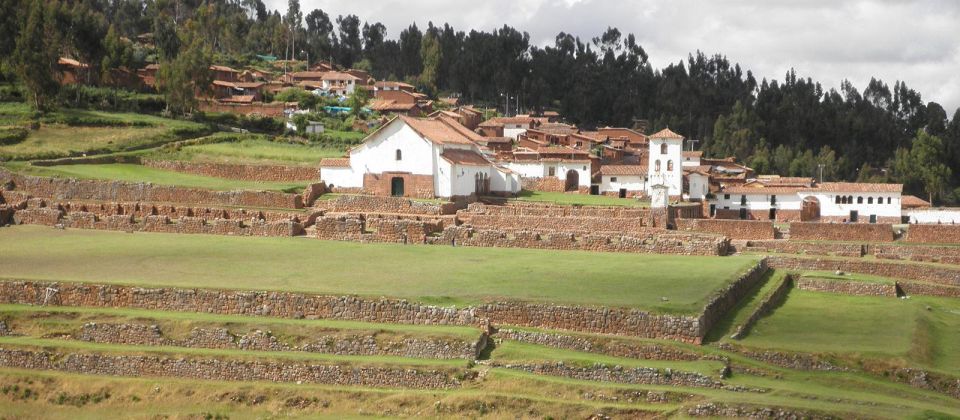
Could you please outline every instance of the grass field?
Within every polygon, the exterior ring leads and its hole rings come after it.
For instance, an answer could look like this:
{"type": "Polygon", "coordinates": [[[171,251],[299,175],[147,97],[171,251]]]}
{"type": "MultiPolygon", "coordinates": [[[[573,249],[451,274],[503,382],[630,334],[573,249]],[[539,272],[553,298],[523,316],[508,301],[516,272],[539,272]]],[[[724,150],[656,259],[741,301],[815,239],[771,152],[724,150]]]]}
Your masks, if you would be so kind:
{"type": "Polygon", "coordinates": [[[261,137],[252,137],[240,141],[184,146],[178,152],[155,155],[159,159],[195,161],[226,163],[294,165],[316,167],[322,158],[343,156],[347,149],[271,141],[261,137]]]}
{"type": "Polygon", "coordinates": [[[168,185],[216,190],[263,190],[274,191],[301,192],[307,183],[303,182],[265,182],[236,180],[196,175],[148,167],[135,164],[84,164],[48,166],[44,167],[13,163],[6,166],[21,173],[39,176],[114,180],[130,182],[148,182],[159,185],[168,185]]]}
{"type": "Polygon", "coordinates": [[[167,286],[285,290],[324,293],[403,297],[441,305],[473,303],[493,299],[517,299],[534,301],[647,308],[656,311],[692,313],[699,310],[713,291],[730,282],[757,260],[751,257],[703,257],[488,248],[367,244],[288,238],[249,238],[203,235],[128,233],[85,230],[59,230],[37,226],[22,226],[0,229],[0,273],[8,278],[167,286]]]}
{"type": "MultiPolygon", "coordinates": [[[[205,129],[203,125],[192,122],[131,113],[112,113],[96,111],[65,109],[42,116],[40,129],[31,132],[25,140],[16,144],[0,146],[0,157],[9,160],[43,159],[120,151],[178,140],[191,133],[200,133],[205,129]]],[[[0,125],[22,124],[32,115],[25,105],[4,103],[0,108],[0,125]]]]}
{"type": "Polygon", "coordinates": [[[591,195],[571,193],[532,191],[524,190],[513,200],[518,201],[540,202],[552,204],[565,205],[604,206],[645,207],[649,207],[649,201],[640,201],[636,199],[614,197],[599,195],[591,195]]]}

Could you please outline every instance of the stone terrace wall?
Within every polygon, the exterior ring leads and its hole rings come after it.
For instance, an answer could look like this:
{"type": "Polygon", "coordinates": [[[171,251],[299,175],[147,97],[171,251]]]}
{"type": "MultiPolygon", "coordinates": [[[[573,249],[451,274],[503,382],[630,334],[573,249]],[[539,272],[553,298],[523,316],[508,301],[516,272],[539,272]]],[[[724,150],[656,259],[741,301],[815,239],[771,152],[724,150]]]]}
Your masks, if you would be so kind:
{"type": "Polygon", "coordinates": [[[99,217],[106,217],[118,215],[128,215],[138,219],[150,216],[164,216],[174,220],[183,217],[196,217],[210,220],[217,219],[256,220],[268,222],[297,221],[306,214],[300,212],[292,211],[286,211],[246,209],[226,207],[200,207],[142,202],[77,202],[65,201],[61,202],[47,199],[29,199],[26,204],[27,209],[48,207],[68,213],[83,212],[91,213],[99,217]]]}
{"type": "Polygon", "coordinates": [[[34,224],[50,226],[60,225],[67,227],[86,229],[171,233],[212,234],[244,236],[295,236],[304,234],[304,227],[299,222],[289,221],[268,222],[255,219],[247,221],[235,219],[209,219],[181,216],[175,224],[166,216],[147,216],[139,220],[130,215],[119,215],[101,216],[88,212],[72,212],[68,214],[58,209],[45,207],[19,210],[14,213],[14,223],[19,224],[34,224]]]}
{"type": "Polygon", "coordinates": [[[677,230],[686,231],[695,231],[721,234],[735,240],[751,240],[774,239],[776,234],[773,222],[765,221],[732,220],[714,219],[691,219],[679,218],[675,220],[677,230]]]}
{"type": "Polygon", "coordinates": [[[509,364],[503,365],[504,368],[518,370],[541,375],[556,376],[588,381],[605,382],[693,387],[720,388],[723,384],[699,373],[677,371],[667,372],[663,370],[652,368],[626,368],[619,366],[596,365],[588,367],[582,367],[561,362],[545,364],[509,364]]]}
{"type": "Polygon", "coordinates": [[[714,294],[705,306],[699,320],[699,329],[704,336],[731,310],[766,276],[769,271],[769,268],[766,257],[760,261],[742,276],[714,294]]]}
{"type": "Polygon", "coordinates": [[[960,247],[952,246],[920,245],[873,244],[868,247],[870,253],[881,259],[905,260],[960,265],[960,247]]]}
{"type": "Polygon", "coordinates": [[[534,216],[508,216],[477,214],[458,212],[458,219],[464,223],[478,229],[493,229],[509,231],[524,230],[547,232],[596,233],[629,233],[645,234],[650,233],[651,228],[646,228],[644,219],[633,218],[572,217],[534,216]]]}
{"type": "Polygon", "coordinates": [[[918,243],[945,243],[960,244],[960,225],[923,224],[911,224],[908,229],[906,239],[907,242],[918,243]]]}
{"type": "Polygon", "coordinates": [[[826,271],[839,271],[867,274],[898,279],[914,280],[950,286],[960,286],[960,267],[952,267],[917,264],[863,260],[802,258],[798,257],[776,256],[771,256],[766,258],[770,267],[776,269],[826,271]]]}
{"type": "Polygon", "coordinates": [[[226,381],[269,381],[293,383],[311,383],[347,386],[364,386],[427,389],[448,389],[460,387],[460,382],[454,378],[454,372],[429,369],[415,369],[396,367],[358,366],[327,364],[311,364],[299,362],[280,362],[260,360],[243,360],[125,355],[111,355],[91,353],[60,353],[44,351],[0,349],[0,366],[37,370],[50,370],[97,375],[126,376],[171,377],[226,381]]]}
{"type": "MultiPolygon", "coordinates": [[[[621,308],[565,306],[517,302],[496,302],[458,309],[421,305],[402,300],[361,298],[352,296],[328,296],[281,292],[162,288],[149,289],[130,286],[22,281],[0,281],[0,302],[5,303],[91,307],[133,308],[155,310],[318,319],[335,319],[421,325],[485,325],[489,323],[674,340],[699,344],[712,321],[703,321],[702,316],[654,314],[639,309],[621,308]]],[[[711,303],[708,307],[711,317],[722,316],[718,311],[723,309],[711,303]]],[[[735,300],[728,289],[717,294],[725,299],[735,300]]],[[[752,278],[751,272],[733,284],[744,283],[752,278]]]]}
{"type": "Polygon", "coordinates": [[[960,287],[947,286],[929,283],[906,281],[898,281],[897,285],[904,294],[909,295],[920,295],[944,297],[960,298],[960,287]]]}
{"type": "Polygon", "coordinates": [[[496,332],[495,338],[511,340],[562,349],[603,354],[618,357],[623,357],[650,360],[677,360],[690,361],[702,359],[700,354],[675,347],[660,344],[646,343],[616,339],[603,338],[595,336],[579,336],[544,332],[507,329],[501,329],[496,332]]]}
{"type": "Polygon", "coordinates": [[[24,192],[32,196],[62,200],[88,200],[126,202],[135,202],[139,201],[173,203],[187,203],[199,206],[240,206],[274,208],[303,208],[302,195],[265,191],[220,191],[156,185],[145,183],[129,183],[117,181],[84,180],[36,177],[17,174],[0,169],[0,184],[12,180],[16,191],[24,192]]]}
{"type": "Polygon", "coordinates": [[[506,216],[531,216],[554,217],[588,217],[648,219],[650,210],[643,208],[587,206],[566,206],[537,203],[510,202],[503,205],[493,205],[481,203],[472,203],[467,206],[466,210],[458,213],[458,215],[467,213],[506,216]]]}
{"type": "Polygon", "coordinates": [[[455,214],[458,207],[456,203],[436,203],[422,202],[400,197],[361,195],[343,195],[331,200],[324,200],[315,202],[315,208],[338,213],[382,213],[418,215],[438,215],[455,214]]]}
{"type": "Polygon", "coordinates": [[[787,240],[774,240],[754,241],[752,240],[747,243],[747,250],[796,254],[853,257],[861,257],[865,255],[868,246],[860,244],[842,243],[810,242],[787,240]]]}
{"type": "Polygon", "coordinates": [[[74,338],[91,342],[133,345],[170,346],[197,348],[234,349],[269,351],[300,351],[329,354],[346,355],[385,355],[418,358],[437,359],[475,359],[478,354],[479,342],[450,338],[424,338],[402,337],[397,341],[380,342],[374,335],[349,334],[345,335],[322,335],[311,337],[310,341],[300,346],[284,343],[268,332],[257,330],[240,335],[223,328],[206,329],[196,328],[191,331],[188,337],[178,340],[164,337],[159,327],[155,325],[133,324],[86,323],[74,338]]]}
{"type": "Polygon", "coordinates": [[[154,168],[211,177],[242,180],[269,182],[290,182],[319,180],[319,173],[318,168],[312,167],[276,165],[253,165],[199,162],[169,161],[163,160],[143,159],[142,165],[154,168]]]}
{"type": "Polygon", "coordinates": [[[861,296],[876,296],[897,297],[896,284],[890,283],[877,283],[852,280],[822,279],[807,277],[799,277],[796,281],[796,285],[798,289],[803,290],[861,296]]]}
{"type": "Polygon", "coordinates": [[[738,326],[731,338],[739,340],[746,336],[755,324],[762,317],[772,312],[775,308],[783,303],[793,285],[793,278],[790,276],[785,276],[781,281],[774,289],[764,296],[760,304],[741,325],[738,326]]]}
{"type": "Polygon", "coordinates": [[[593,234],[577,235],[565,232],[508,231],[489,229],[480,230],[462,226],[446,227],[440,237],[428,237],[427,243],[443,245],[491,247],[594,251],[607,252],[648,253],[690,255],[726,255],[729,247],[729,240],[717,235],[690,233],[676,233],[667,230],[651,229],[645,234],[610,235],[606,234],[593,234]]]}
{"type": "Polygon", "coordinates": [[[881,242],[892,242],[894,238],[893,228],[891,224],[833,223],[801,222],[796,222],[790,224],[790,238],[796,240],[854,241],[881,242]]]}
{"type": "Polygon", "coordinates": [[[388,219],[376,218],[367,220],[362,217],[354,217],[340,216],[336,217],[320,217],[314,222],[317,239],[330,240],[414,244],[426,244],[428,237],[441,230],[441,225],[437,222],[420,221],[403,219],[388,219]]]}

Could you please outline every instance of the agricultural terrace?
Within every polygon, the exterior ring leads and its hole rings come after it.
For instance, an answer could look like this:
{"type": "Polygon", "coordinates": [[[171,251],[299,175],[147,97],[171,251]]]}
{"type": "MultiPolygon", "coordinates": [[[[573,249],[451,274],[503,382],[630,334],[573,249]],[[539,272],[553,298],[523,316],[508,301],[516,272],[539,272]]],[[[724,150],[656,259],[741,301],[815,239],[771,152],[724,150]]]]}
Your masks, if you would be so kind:
{"type": "MultiPolygon", "coordinates": [[[[241,164],[266,164],[316,167],[321,159],[331,157],[340,157],[346,153],[345,147],[334,147],[321,144],[275,141],[259,135],[239,135],[236,141],[213,142],[201,144],[186,145],[174,151],[163,150],[148,156],[155,159],[203,162],[241,164]]],[[[218,136],[210,136],[214,139],[218,136]]]]}
{"type": "Polygon", "coordinates": [[[216,190],[260,190],[293,192],[300,193],[308,182],[273,182],[237,180],[189,174],[175,171],[152,168],[136,164],[117,163],[109,164],[87,164],[44,166],[35,166],[16,163],[11,163],[4,166],[21,173],[38,176],[68,178],[112,180],[130,182],[147,182],[159,185],[165,185],[216,190]]]}
{"type": "Polygon", "coordinates": [[[714,291],[732,281],[757,261],[755,257],[701,257],[486,248],[368,244],[277,238],[258,238],[203,235],[136,233],[78,230],[59,230],[35,226],[19,226],[0,229],[0,274],[11,279],[20,279],[163,286],[295,291],[325,294],[349,294],[396,297],[443,305],[466,305],[483,301],[509,299],[570,304],[633,307],[672,313],[697,313],[714,291]]]}
{"type": "Polygon", "coordinates": [[[560,205],[606,206],[631,207],[649,207],[649,201],[641,201],[631,198],[623,198],[599,195],[592,195],[573,193],[536,191],[523,190],[513,201],[534,202],[539,202],[560,205]]]}
{"type": "Polygon", "coordinates": [[[187,121],[170,119],[141,114],[117,113],[72,109],[66,109],[44,115],[39,120],[39,129],[28,129],[34,116],[25,104],[2,103],[0,107],[0,128],[6,131],[17,131],[24,133],[25,137],[5,141],[0,144],[0,158],[7,160],[47,159],[88,154],[116,152],[156,146],[183,139],[200,136],[209,130],[205,125],[187,121]]]}

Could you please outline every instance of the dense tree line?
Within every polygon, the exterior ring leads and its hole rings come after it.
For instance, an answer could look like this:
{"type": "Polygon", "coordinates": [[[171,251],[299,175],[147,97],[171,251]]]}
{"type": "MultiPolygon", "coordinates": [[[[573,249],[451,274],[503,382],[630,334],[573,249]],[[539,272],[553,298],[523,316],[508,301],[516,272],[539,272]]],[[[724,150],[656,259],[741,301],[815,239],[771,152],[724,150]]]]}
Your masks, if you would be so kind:
{"type": "Polygon", "coordinates": [[[697,146],[712,156],[733,156],[764,173],[821,177],[825,180],[889,180],[907,183],[908,191],[951,202],[960,202],[960,109],[950,117],[940,104],[923,102],[920,94],[899,81],[892,85],[873,79],[861,92],[847,81],[838,89],[824,89],[819,83],[790,71],[782,80],[760,80],[723,56],[697,52],[662,69],[654,69],[635,37],[612,27],[589,41],[560,32],[551,46],[533,46],[527,33],[506,26],[490,31],[459,31],[447,24],[404,27],[395,39],[387,38],[387,28],[379,22],[363,22],[357,15],[331,16],[322,10],[303,11],[298,0],[289,0],[287,13],[268,10],[261,0],[0,0],[1,9],[16,11],[0,17],[0,57],[6,57],[0,70],[6,80],[18,79],[38,109],[49,105],[50,92],[56,88],[50,75],[51,61],[61,55],[72,55],[96,68],[88,76],[109,84],[109,67],[135,68],[151,61],[164,64],[159,83],[175,111],[184,112],[192,107],[193,90],[204,87],[209,63],[243,65],[255,62],[258,54],[313,62],[330,60],[340,66],[367,69],[377,78],[409,81],[430,94],[459,93],[470,103],[524,111],[555,109],[571,122],[588,128],[603,125],[632,125],[637,119],[647,120],[652,130],[668,127],[700,141],[697,146]],[[149,32],[157,48],[150,50],[128,41],[149,32]]]}

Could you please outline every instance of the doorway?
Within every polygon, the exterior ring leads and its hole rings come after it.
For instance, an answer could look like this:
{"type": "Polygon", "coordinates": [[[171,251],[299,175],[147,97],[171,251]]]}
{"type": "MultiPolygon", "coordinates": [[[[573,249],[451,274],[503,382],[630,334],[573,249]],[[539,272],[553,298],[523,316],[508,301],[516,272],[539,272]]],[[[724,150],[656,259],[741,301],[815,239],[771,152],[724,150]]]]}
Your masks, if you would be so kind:
{"type": "Polygon", "coordinates": [[[776,219],[777,213],[777,209],[775,208],[771,208],[770,210],[769,208],[769,213],[768,217],[770,221],[771,220],[775,221],[776,219]]]}
{"type": "Polygon", "coordinates": [[[627,196],[627,190],[626,188],[622,188],[620,189],[619,190],[619,195],[618,193],[619,198],[626,198],[627,196]]]}
{"type": "Polygon", "coordinates": [[[568,170],[566,174],[565,187],[565,192],[577,191],[579,184],[579,175],[577,171],[573,170],[568,170]]]}
{"type": "Polygon", "coordinates": [[[404,196],[404,179],[401,177],[393,177],[391,180],[391,196],[400,197],[404,196]]]}
{"type": "Polygon", "coordinates": [[[856,210],[851,210],[850,213],[849,221],[852,223],[854,223],[858,222],[858,211],[856,210]]]}

